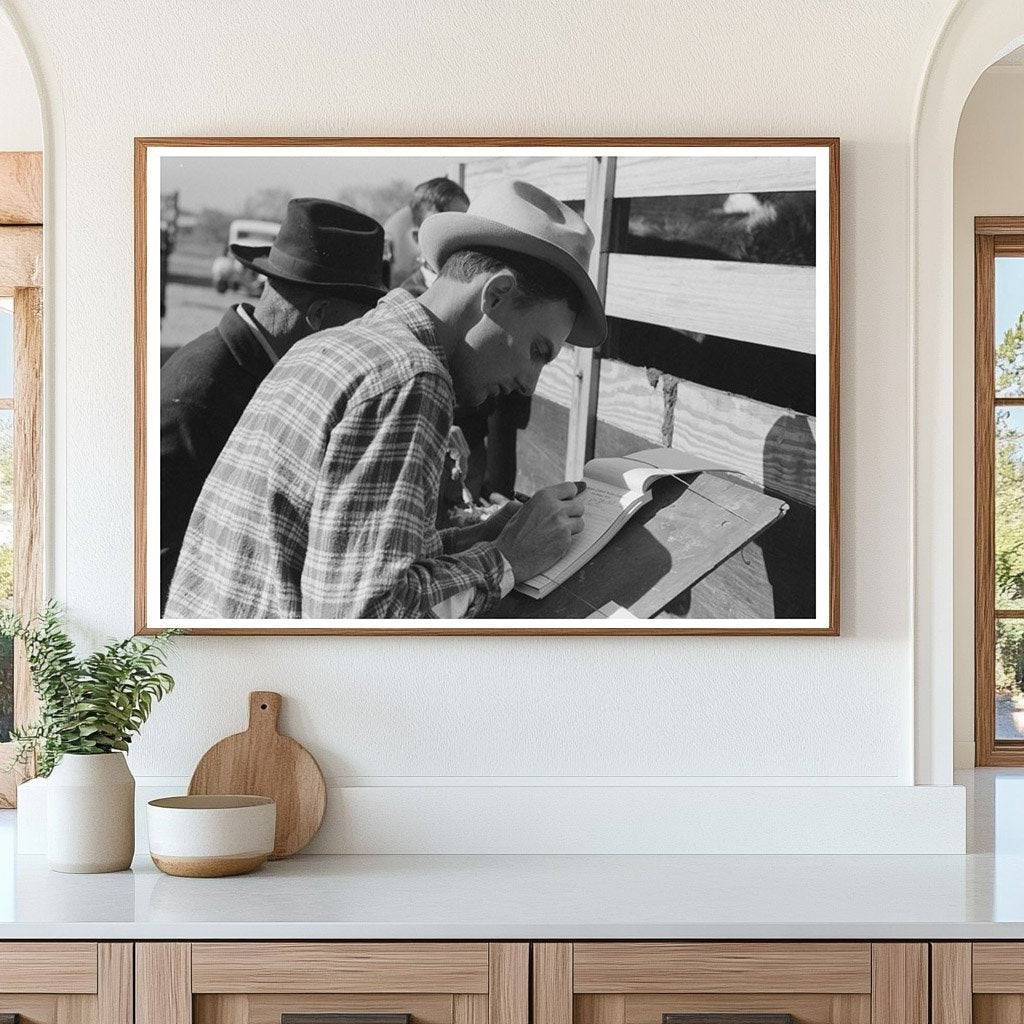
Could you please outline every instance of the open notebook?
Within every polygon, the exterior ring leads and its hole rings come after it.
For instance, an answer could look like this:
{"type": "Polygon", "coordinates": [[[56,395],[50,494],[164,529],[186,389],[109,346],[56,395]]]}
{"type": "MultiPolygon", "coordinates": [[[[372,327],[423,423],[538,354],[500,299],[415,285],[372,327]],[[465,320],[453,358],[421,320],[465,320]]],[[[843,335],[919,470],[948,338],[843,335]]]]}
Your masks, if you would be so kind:
{"type": "Polygon", "coordinates": [[[516,590],[532,598],[540,599],[547,596],[600,551],[615,535],[636,511],[651,500],[650,487],[655,480],[663,477],[692,474],[708,470],[724,470],[721,466],[682,451],[666,448],[656,448],[638,452],[630,456],[593,459],[585,465],[583,477],[587,487],[582,496],[585,507],[583,530],[574,536],[567,554],[544,572],[518,584],[516,590]]]}

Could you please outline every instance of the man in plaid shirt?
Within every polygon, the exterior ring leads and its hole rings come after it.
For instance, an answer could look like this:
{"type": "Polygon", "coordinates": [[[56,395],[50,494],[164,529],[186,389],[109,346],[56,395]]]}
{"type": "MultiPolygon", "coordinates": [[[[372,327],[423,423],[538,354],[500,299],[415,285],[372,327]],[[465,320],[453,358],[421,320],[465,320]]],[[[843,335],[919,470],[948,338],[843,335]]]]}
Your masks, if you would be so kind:
{"type": "Polygon", "coordinates": [[[545,570],[562,556],[582,524],[581,484],[563,483],[540,491],[524,505],[513,502],[478,526],[438,532],[433,525],[446,442],[455,404],[476,406],[495,394],[534,391],[540,372],[565,343],[595,346],[603,340],[606,328],[602,306],[586,271],[594,237],[577,213],[533,186],[505,181],[482,193],[465,213],[438,213],[424,221],[419,237],[426,258],[441,270],[437,281],[418,299],[396,289],[361,319],[308,336],[274,366],[250,402],[206,481],[189,524],[164,613],[168,620],[418,618],[478,615],[492,608],[516,583],[545,570]]]}

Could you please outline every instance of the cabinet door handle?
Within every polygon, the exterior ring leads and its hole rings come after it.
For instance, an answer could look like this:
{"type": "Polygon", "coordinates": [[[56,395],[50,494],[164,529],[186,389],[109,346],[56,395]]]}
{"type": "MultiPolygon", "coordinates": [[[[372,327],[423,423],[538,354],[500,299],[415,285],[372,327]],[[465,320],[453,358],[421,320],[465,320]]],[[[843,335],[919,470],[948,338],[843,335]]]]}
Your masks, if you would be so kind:
{"type": "MultiPolygon", "coordinates": [[[[286,1013],[281,1015],[281,1024],[411,1024],[411,1014],[406,1013],[286,1013]]],[[[7,1022],[0,1020],[0,1024],[7,1024],[7,1022]]]]}
{"type": "Polygon", "coordinates": [[[793,1015],[786,1013],[664,1013],[662,1017],[662,1024],[797,1024],[793,1015]]]}

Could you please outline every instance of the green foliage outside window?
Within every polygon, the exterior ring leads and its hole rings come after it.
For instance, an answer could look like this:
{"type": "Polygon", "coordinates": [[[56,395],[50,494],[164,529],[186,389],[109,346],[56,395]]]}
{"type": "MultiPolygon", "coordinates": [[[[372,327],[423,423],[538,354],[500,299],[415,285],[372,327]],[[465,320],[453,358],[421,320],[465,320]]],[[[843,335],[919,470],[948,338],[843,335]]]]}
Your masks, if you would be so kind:
{"type": "MultiPolygon", "coordinates": [[[[996,608],[1010,609],[1024,607],[1024,435],[1020,414],[1007,408],[997,408],[995,425],[995,568],[996,608]]],[[[1015,325],[1007,330],[996,349],[995,384],[997,395],[1019,395],[1024,378],[1024,313],[1020,314],[1015,325]]],[[[1008,621],[997,623],[997,688],[1005,691],[1024,691],[1024,630],[1008,621]]]]}

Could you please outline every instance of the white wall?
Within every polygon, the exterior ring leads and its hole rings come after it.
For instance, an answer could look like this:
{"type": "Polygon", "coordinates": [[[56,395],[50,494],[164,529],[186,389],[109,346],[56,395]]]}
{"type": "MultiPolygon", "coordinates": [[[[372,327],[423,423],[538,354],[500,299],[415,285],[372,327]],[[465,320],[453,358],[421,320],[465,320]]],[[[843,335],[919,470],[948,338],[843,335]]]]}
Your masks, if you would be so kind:
{"type": "MultiPolygon", "coordinates": [[[[836,135],[842,137],[842,287],[843,637],[835,638],[498,639],[198,638],[180,640],[173,667],[180,684],[133,749],[132,766],[142,776],[179,779],[213,740],[241,725],[246,691],[274,687],[287,695],[286,727],[308,743],[334,784],[420,794],[411,804],[434,808],[467,786],[545,786],[626,782],[699,785],[906,786],[913,781],[913,681],[911,661],[911,387],[908,158],[915,91],[946,8],[946,0],[900,0],[884,4],[790,2],[680,4],[552,6],[539,0],[520,0],[484,10],[440,0],[391,4],[173,4],[141,8],[124,0],[53,6],[4,0],[24,27],[43,74],[53,117],[48,208],[51,327],[52,586],[84,634],[97,638],[132,628],[132,136],[139,135],[553,134],[836,135]]],[[[827,790],[812,814],[828,814],[827,790]]]]}
{"type": "Polygon", "coordinates": [[[974,217],[989,215],[1024,215],[1024,65],[1008,65],[991,68],[980,77],[965,106],[957,135],[954,168],[955,324],[954,347],[955,428],[955,576],[961,583],[954,592],[955,636],[954,706],[956,766],[967,767],[974,765],[974,596],[971,584],[974,574],[974,275],[974,217]]]}
{"type": "Polygon", "coordinates": [[[0,9],[0,151],[37,151],[43,149],[43,136],[41,114],[36,86],[22,46],[7,16],[0,9]]]}

